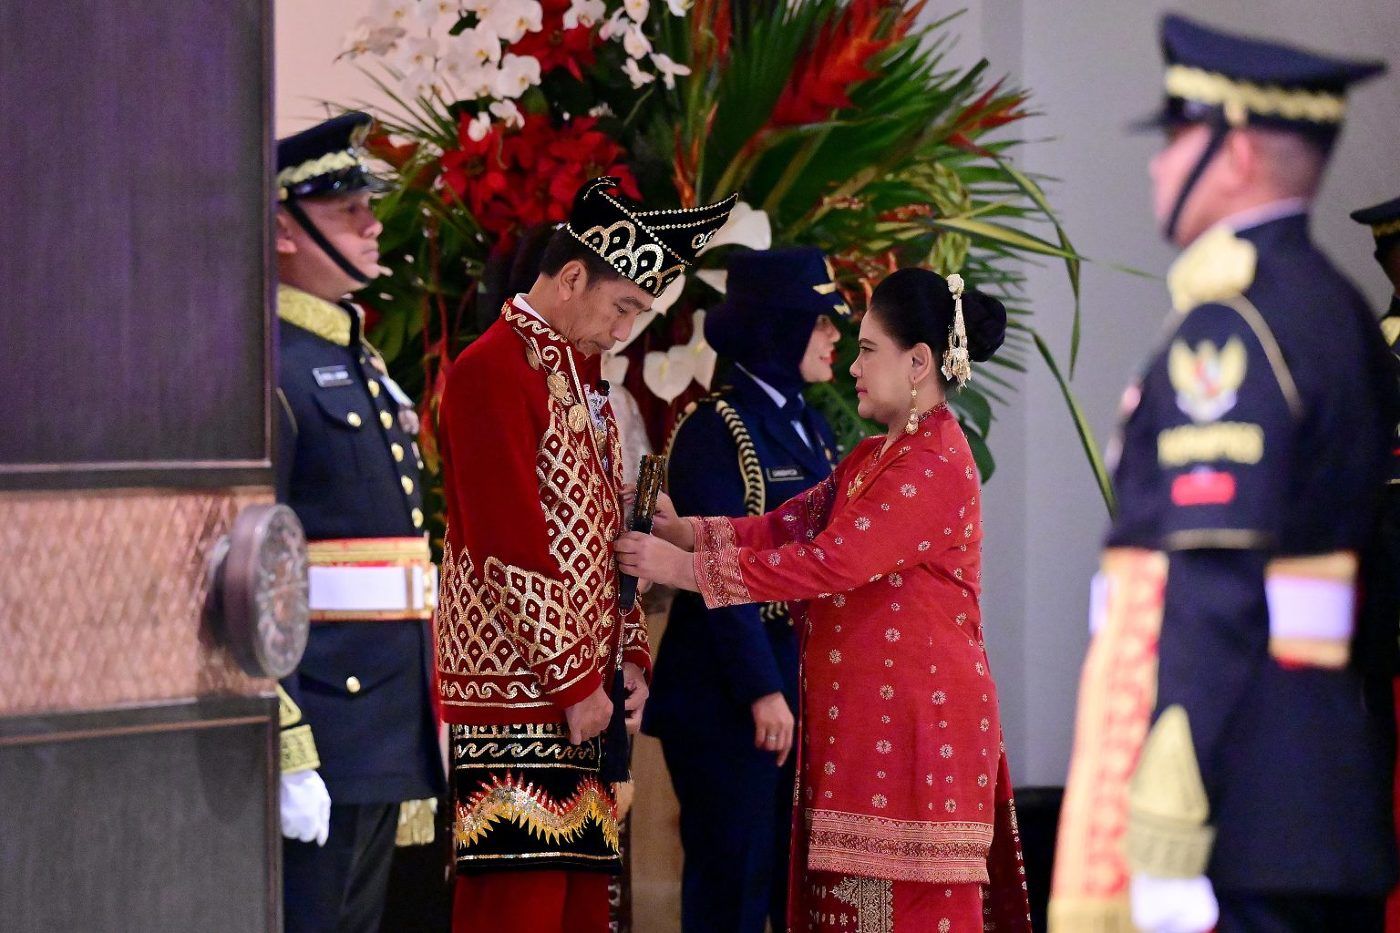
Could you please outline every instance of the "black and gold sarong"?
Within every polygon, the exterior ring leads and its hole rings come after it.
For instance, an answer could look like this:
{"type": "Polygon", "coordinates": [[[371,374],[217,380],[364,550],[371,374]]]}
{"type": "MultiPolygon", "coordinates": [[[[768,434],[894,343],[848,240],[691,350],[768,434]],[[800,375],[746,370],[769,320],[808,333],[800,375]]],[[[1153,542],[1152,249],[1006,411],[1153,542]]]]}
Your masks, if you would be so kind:
{"type": "Polygon", "coordinates": [[[566,727],[558,724],[451,725],[454,848],[457,871],[470,874],[538,869],[616,872],[621,868],[616,803],[610,788],[600,782],[601,739],[595,738],[577,746],[570,744],[566,727]]]}

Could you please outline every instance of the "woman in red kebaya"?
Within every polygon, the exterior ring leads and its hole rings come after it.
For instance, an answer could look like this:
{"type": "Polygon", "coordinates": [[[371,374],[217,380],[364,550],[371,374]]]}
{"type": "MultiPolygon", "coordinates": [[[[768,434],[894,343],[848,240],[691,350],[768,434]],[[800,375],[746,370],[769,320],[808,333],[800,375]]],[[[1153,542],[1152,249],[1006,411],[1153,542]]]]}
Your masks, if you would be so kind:
{"type": "Polygon", "coordinates": [[[925,269],[893,272],[876,290],[860,328],[859,354],[853,366],[861,415],[887,426],[888,433],[861,441],[831,477],[767,515],[751,518],[677,518],[664,498],[651,536],[626,534],[615,545],[623,572],[701,593],[709,607],[770,600],[803,601],[800,754],[789,921],[790,930],[878,933],[1026,933],[1031,929],[995,686],[987,664],[979,607],[981,534],[979,477],[965,437],[944,399],[947,388],[967,382],[973,361],[987,360],[1002,342],[1006,318],[1000,302],[925,269]]]}

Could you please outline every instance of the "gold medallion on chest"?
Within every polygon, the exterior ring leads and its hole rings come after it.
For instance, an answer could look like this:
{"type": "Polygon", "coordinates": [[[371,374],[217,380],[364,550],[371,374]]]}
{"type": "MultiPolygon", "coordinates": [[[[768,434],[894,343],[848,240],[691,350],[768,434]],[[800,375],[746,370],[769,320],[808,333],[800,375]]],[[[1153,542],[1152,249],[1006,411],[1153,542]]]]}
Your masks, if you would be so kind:
{"type": "Polygon", "coordinates": [[[568,403],[570,395],[567,377],[558,371],[549,373],[546,380],[549,393],[556,400],[568,403]]]}
{"type": "Polygon", "coordinates": [[[588,412],[585,406],[581,404],[574,404],[569,408],[567,416],[568,424],[569,428],[575,432],[581,432],[585,430],[589,423],[589,417],[588,412]]]}

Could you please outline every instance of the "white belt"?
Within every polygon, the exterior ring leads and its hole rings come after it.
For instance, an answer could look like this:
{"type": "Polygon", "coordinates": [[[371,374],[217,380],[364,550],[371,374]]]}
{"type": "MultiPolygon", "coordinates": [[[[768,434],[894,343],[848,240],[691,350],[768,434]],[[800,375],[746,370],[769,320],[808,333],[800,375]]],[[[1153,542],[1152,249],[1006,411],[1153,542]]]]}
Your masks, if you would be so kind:
{"type": "Polygon", "coordinates": [[[1269,616],[1270,654],[1282,662],[1312,667],[1343,668],[1348,663],[1351,638],[1354,630],[1356,604],[1354,583],[1358,561],[1354,554],[1340,552],[1316,557],[1276,559],[1269,564],[1265,585],[1269,616]]]}
{"type": "Polygon", "coordinates": [[[312,621],[386,621],[431,618],[436,605],[437,569],[430,561],[426,540],[417,538],[398,539],[358,539],[313,542],[309,547],[309,601],[312,621]]]}

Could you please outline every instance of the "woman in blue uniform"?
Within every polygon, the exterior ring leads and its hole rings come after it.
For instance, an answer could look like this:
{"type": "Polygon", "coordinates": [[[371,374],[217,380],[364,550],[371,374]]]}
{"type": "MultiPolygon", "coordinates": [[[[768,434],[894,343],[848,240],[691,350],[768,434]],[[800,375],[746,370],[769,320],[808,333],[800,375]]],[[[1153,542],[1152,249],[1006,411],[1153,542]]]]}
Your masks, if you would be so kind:
{"type": "MultiPolygon", "coordinates": [[[[789,605],[778,603],[707,610],[697,593],[678,593],[659,650],[643,731],[659,738],[680,805],[681,840],[685,855],[681,894],[684,932],[762,933],[770,916],[776,930],[784,926],[793,770],[793,743],[798,647],[789,605]]],[[[669,492],[680,514],[759,515],[826,478],[836,459],[835,439],[824,418],[804,402],[801,391],[809,384],[830,381],[839,333],[833,318],[849,314],[818,248],[741,252],[730,259],[726,303],[708,314],[704,336],[719,355],[733,364],[725,386],[690,409],[678,424],[670,443],[669,492]]]]}

